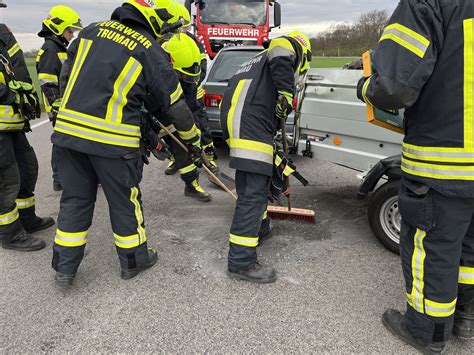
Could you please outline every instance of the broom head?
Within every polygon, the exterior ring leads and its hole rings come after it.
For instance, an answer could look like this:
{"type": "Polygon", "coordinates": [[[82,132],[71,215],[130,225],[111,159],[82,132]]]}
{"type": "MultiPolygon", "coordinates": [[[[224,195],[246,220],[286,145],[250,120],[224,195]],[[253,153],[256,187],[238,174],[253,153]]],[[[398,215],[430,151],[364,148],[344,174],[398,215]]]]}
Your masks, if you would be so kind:
{"type": "Polygon", "coordinates": [[[277,206],[268,206],[267,211],[268,215],[273,219],[288,220],[293,220],[305,222],[313,224],[316,222],[315,217],[315,211],[311,210],[305,209],[292,208],[290,212],[287,207],[277,206]]]}

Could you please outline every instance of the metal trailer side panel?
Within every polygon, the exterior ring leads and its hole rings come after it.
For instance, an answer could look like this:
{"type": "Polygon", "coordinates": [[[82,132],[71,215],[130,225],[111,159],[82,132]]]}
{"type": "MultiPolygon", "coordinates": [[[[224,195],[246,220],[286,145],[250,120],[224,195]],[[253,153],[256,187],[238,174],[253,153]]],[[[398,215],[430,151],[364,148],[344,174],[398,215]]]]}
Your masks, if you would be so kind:
{"type": "Polygon", "coordinates": [[[359,79],[362,75],[362,71],[358,70],[328,69],[310,69],[305,82],[303,98],[298,125],[299,140],[297,145],[298,155],[308,148],[309,143],[314,157],[361,171],[367,171],[381,159],[401,153],[401,144],[403,136],[367,122],[366,106],[358,100],[356,94],[356,86],[359,79]]]}

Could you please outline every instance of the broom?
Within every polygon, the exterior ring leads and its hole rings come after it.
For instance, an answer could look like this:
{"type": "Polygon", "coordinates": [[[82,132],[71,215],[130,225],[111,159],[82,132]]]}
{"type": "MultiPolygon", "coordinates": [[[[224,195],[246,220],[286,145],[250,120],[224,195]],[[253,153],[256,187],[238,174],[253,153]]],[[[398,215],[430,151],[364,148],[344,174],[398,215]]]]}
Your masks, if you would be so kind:
{"type": "MultiPolygon", "coordinates": [[[[306,209],[292,209],[291,202],[290,193],[287,194],[287,207],[277,206],[268,206],[267,211],[268,215],[273,219],[288,220],[294,220],[315,224],[315,211],[306,209]]],[[[286,130],[286,119],[281,117],[280,124],[282,133],[283,145],[283,149],[286,156],[288,153],[288,146],[286,130]]],[[[288,191],[290,191],[290,185],[289,176],[284,175],[288,191]]],[[[282,102],[285,99],[281,96],[279,96],[278,101],[282,102]]]]}

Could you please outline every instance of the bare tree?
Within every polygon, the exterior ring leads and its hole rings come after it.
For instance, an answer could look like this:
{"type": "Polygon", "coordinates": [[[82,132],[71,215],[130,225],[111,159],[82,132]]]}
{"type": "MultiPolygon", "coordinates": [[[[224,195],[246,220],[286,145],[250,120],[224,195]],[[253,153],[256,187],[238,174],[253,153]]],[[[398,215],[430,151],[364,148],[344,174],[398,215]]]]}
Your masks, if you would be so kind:
{"type": "Polygon", "coordinates": [[[328,56],[357,56],[368,49],[375,48],[388,20],[388,12],[385,10],[374,10],[360,16],[356,23],[352,24],[345,23],[332,26],[328,31],[320,34],[311,40],[312,45],[317,55],[328,56]]]}

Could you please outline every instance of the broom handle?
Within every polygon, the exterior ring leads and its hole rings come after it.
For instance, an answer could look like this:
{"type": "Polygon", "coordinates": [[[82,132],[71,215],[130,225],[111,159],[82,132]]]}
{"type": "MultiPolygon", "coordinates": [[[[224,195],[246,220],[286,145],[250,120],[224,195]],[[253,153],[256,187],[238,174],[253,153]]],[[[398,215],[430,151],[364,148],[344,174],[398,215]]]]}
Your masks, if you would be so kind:
{"type": "MultiPolygon", "coordinates": [[[[286,128],[286,119],[281,117],[280,121],[281,131],[282,129],[283,149],[286,156],[288,152],[288,146],[286,128]]],[[[290,192],[290,181],[289,177],[285,175],[285,181],[287,185],[288,191],[290,192]]],[[[288,207],[288,211],[291,211],[291,202],[290,193],[287,196],[288,207]]],[[[278,101],[281,102],[286,99],[282,96],[278,96],[278,101]]]]}
{"type": "MultiPolygon", "coordinates": [[[[207,174],[208,173],[215,182],[235,200],[237,200],[237,196],[223,183],[220,180],[208,167],[209,162],[203,152],[202,157],[202,158],[204,162],[203,167],[207,174]]],[[[160,122],[157,119],[155,122],[159,124],[160,128],[164,130],[168,136],[170,136],[184,151],[189,152],[188,148],[175,136],[160,122]]]]}

